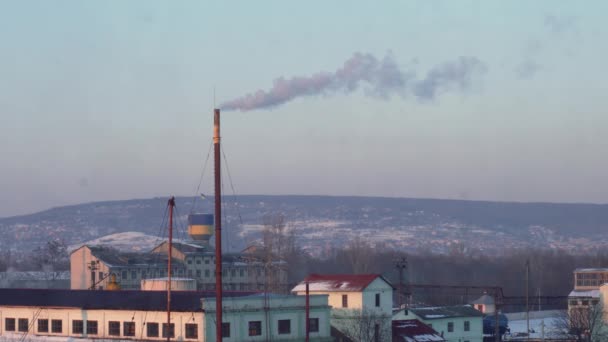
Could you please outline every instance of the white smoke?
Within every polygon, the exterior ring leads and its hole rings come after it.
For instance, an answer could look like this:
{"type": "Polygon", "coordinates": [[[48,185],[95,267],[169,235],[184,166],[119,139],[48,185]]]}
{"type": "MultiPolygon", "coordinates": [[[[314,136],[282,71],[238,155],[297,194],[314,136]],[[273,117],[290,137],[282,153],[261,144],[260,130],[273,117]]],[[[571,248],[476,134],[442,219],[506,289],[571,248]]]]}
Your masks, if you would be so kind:
{"type": "Polygon", "coordinates": [[[269,90],[259,90],[224,103],[219,107],[225,110],[237,110],[244,111],[275,107],[302,96],[328,95],[340,92],[349,93],[356,91],[360,86],[364,85],[365,94],[385,99],[393,95],[398,95],[404,97],[413,96],[419,100],[433,100],[440,92],[453,89],[458,90],[465,90],[469,87],[473,77],[486,71],[486,67],[481,61],[474,57],[461,57],[453,61],[444,63],[431,68],[426,74],[424,78],[418,79],[414,70],[401,70],[390,53],[380,60],[368,53],[355,53],[342,67],[334,72],[320,72],[307,77],[294,77],[287,79],[281,77],[274,80],[273,87],[269,90]]]}

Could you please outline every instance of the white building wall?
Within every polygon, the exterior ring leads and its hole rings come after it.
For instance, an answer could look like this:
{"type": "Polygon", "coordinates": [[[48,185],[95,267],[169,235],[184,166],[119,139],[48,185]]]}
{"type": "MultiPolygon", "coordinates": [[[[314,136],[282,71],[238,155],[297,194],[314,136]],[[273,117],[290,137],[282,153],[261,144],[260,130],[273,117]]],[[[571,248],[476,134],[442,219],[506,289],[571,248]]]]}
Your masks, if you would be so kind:
{"type": "MultiPolygon", "coordinates": [[[[23,333],[6,331],[5,318],[15,318],[17,324],[18,318],[27,318],[30,326],[28,335],[37,336],[48,336],[82,338],[132,340],[166,340],[162,335],[162,324],[167,322],[167,313],[162,311],[133,311],[111,310],[88,310],[61,308],[10,307],[0,307],[0,336],[23,335],[23,333]],[[147,331],[145,323],[159,323],[159,337],[147,337],[147,331]],[[98,327],[98,333],[94,335],[86,335],[86,320],[97,321],[98,327]],[[113,336],[108,334],[110,321],[120,321],[120,336],[113,336]],[[124,336],[123,322],[135,322],[135,336],[124,336]],[[84,334],[76,334],[72,333],[73,320],[84,320],[84,334]],[[38,319],[49,319],[49,332],[38,332],[38,319]],[[51,333],[51,320],[62,320],[62,333],[51,333]]],[[[202,312],[171,312],[171,323],[175,324],[175,339],[186,341],[203,341],[204,331],[204,317],[202,312]],[[197,334],[198,338],[185,338],[185,323],[196,323],[198,330],[197,334]]]]}
{"type": "MultiPolygon", "coordinates": [[[[96,257],[92,255],[91,251],[87,246],[83,246],[72,252],[70,256],[70,277],[71,289],[88,289],[92,286],[91,277],[91,271],[88,269],[92,261],[98,262],[96,257]]],[[[96,281],[99,281],[99,273],[101,272],[106,276],[110,271],[109,266],[100,260],[96,265],[97,268],[95,277],[96,281]]],[[[105,287],[108,280],[107,277],[104,281],[100,282],[97,286],[105,287]]]]}

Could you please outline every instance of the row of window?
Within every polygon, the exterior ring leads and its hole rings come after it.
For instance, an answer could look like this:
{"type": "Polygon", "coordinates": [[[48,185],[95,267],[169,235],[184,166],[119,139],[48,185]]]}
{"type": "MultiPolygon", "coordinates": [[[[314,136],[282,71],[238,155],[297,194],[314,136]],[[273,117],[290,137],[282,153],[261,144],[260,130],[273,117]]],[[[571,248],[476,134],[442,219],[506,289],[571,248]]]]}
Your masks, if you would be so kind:
{"type": "Polygon", "coordinates": [[[591,303],[592,305],[596,305],[600,302],[599,301],[598,299],[594,299],[590,301],[588,300],[580,300],[572,299],[569,301],[569,305],[573,306],[578,305],[587,306],[591,303]]]}
{"type": "MultiPolygon", "coordinates": [[[[248,336],[262,336],[262,321],[248,321],[248,336]]],[[[277,320],[277,328],[278,334],[291,334],[291,319],[286,319],[282,320],[277,320]]],[[[309,318],[309,332],[319,332],[319,318],[309,318]]],[[[231,327],[229,322],[223,322],[222,325],[222,337],[227,338],[231,337],[231,327]]]]}
{"type": "MultiPolygon", "coordinates": [[[[94,320],[72,320],[72,334],[81,334],[94,335],[98,335],[98,321],[94,320]]],[[[5,318],[5,331],[10,331],[29,332],[29,320],[26,318],[5,318]]],[[[136,323],[126,321],[122,323],[122,336],[130,337],[134,337],[136,333],[136,323]]],[[[143,323],[146,327],[146,337],[159,337],[159,323],[153,322],[143,323]]],[[[108,335],[113,336],[121,336],[121,322],[117,321],[108,321],[108,335]]],[[[185,338],[198,338],[198,325],[193,323],[187,323],[185,326],[185,338]]],[[[54,319],[50,323],[51,333],[63,333],[63,321],[54,319]]],[[[49,319],[37,319],[38,329],[38,333],[49,333],[49,319]]],[[[168,327],[166,323],[162,323],[162,337],[166,338],[169,333],[170,337],[174,337],[175,329],[173,322],[168,327]]]]}
{"type": "MultiPolygon", "coordinates": [[[[137,270],[123,270],[118,275],[124,280],[138,280],[142,278],[159,276],[163,277],[167,275],[167,270],[151,270],[147,272],[141,269],[139,277],[137,270]]],[[[241,268],[239,269],[230,269],[223,273],[223,277],[237,277],[237,270],[238,272],[238,276],[244,277],[248,274],[247,269],[241,268]]],[[[195,274],[197,278],[201,278],[203,275],[203,270],[198,269],[193,272],[193,270],[187,270],[187,276],[192,278],[195,274]]],[[[182,268],[175,268],[172,274],[179,276],[183,276],[186,274],[186,270],[182,268]]],[[[204,276],[208,278],[212,276],[211,270],[205,268],[204,272],[204,276]]],[[[95,281],[95,273],[91,271],[91,278],[94,283],[95,281]]],[[[263,275],[261,269],[257,269],[257,275],[259,276],[263,275]]],[[[99,280],[104,278],[103,272],[99,272],[99,280]]],[[[279,275],[276,271],[274,275],[279,275]]]]}
{"type": "MultiPolygon", "coordinates": [[[[448,322],[447,327],[447,331],[450,332],[454,332],[454,322],[448,322]]],[[[470,321],[464,321],[464,323],[463,327],[464,331],[470,331],[470,321]]],[[[433,327],[432,324],[428,324],[431,328],[433,327]]]]}

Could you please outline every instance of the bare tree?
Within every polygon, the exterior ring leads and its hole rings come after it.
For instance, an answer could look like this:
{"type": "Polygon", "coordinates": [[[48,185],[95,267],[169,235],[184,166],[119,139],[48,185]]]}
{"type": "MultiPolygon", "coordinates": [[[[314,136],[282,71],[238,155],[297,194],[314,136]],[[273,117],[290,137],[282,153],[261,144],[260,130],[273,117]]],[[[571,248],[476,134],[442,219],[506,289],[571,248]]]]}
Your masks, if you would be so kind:
{"type": "Polygon", "coordinates": [[[600,303],[583,306],[577,306],[569,308],[564,314],[556,323],[556,328],[566,332],[578,341],[585,342],[599,342],[608,340],[608,333],[606,330],[607,327],[604,321],[604,312],[602,303],[600,303]]]}
{"type": "Polygon", "coordinates": [[[342,310],[334,317],[338,323],[336,328],[350,340],[358,342],[384,342],[391,341],[391,318],[372,310],[366,310],[353,309],[349,310],[342,310]]]}
{"type": "Polygon", "coordinates": [[[69,264],[67,248],[66,244],[60,240],[52,240],[47,242],[47,244],[42,247],[35,248],[33,259],[35,266],[39,269],[46,271],[69,270],[69,264]]]}
{"type": "Polygon", "coordinates": [[[355,274],[359,274],[370,273],[372,270],[372,260],[375,253],[372,247],[368,243],[358,236],[356,236],[349,244],[344,251],[345,255],[349,262],[352,268],[352,272],[355,274]]]}

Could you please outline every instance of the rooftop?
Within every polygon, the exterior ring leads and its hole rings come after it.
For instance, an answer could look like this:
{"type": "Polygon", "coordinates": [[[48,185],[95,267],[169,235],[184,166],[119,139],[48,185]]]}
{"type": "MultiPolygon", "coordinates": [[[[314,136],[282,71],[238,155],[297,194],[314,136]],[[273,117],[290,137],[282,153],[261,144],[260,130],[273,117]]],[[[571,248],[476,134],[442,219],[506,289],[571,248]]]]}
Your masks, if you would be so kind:
{"type": "Polygon", "coordinates": [[[384,279],[380,274],[362,274],[358,275],[348,274],[333,274],[329,275],[311,274],[291,290],[294,292],[302,292],[306,290],[306,284],[308,281],[309,287],[309,291],[316,292],[358,292],[362,291],[372,282],[379,277],[391,286],[389,282],[384,279]]]}
{"type": "MultiPolygon", "coordinates": [[[[77,308],[91,310],[132,310],[155,311],[165,311],[167,303],[167,291],[111,291],[89,290],[47,289],[2,289],[0,291],[0,306],[29,307],[77,308]]],[[[171,310],[178,312],[202,312],[201,298],[215,297],[215,291],[176,291],[171,293],[171,310]]],[[[230,292],[224,291],[224,297],[240,297],[252,295],[252,292],[230,292]]]]}
{"type": "Polygon", "coordinates": [[[599,289],[595,289],[593,290],[572,290],[568,296],[569,297],[590,298],[599,298],[600,296],[600,291],[599,289]]]}
{"type": "Polygon", "coordinates": [[[472,302],[471,304],[472,304],[493,305],[494,303],[495,305],[494,298],[486,294],[484,294],[479,298],[472,302]]]}
{"type": "Polygon", "coordinates": [[[415,315],[425,320],[439,319],[461,317],[482,317],[483,315],[481,312],[468,305],[459,305],[457,306],[431,307],[409,308],[415,315]]]}
{"type": "Polygon", "coordinates": [[[406,342],[421,342],[442,341],[446,341],[434,329],[416,319],[411,320],[398,320],[392,321],[393,341],[406,342]]]}
{"type": "Polygon", "coordinates": [[[608,268],[577,268],[573,271],[576,273],[580,273],[595,272],[608,272],[608,268]]]}

